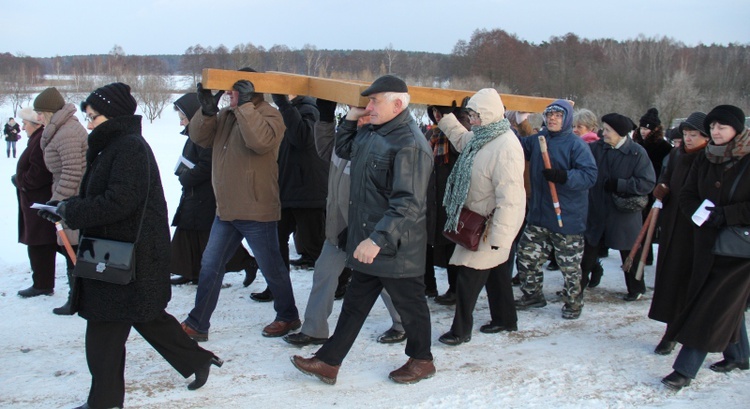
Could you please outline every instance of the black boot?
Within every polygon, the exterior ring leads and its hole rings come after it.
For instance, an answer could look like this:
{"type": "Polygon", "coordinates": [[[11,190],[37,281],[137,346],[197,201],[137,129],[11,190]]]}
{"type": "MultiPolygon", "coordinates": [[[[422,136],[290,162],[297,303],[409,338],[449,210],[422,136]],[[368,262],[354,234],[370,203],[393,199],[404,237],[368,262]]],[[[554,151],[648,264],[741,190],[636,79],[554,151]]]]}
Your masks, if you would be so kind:
{"type": "Polygon", "coordinates": [[[71,298],[73,291],[73,278],[69,270],[67,274],[68,279],[69,289],[68,297],[64,305],[60,306],[62,307],[53,308],[53,313],[57,315],[73,315],[74,313],[71,302],[71,298]]]}
{"type": "Polygon", "coordinates": [[[203,366],[195,371],[195,379],[186,387],[190,390],[194,390],[198,389],[204,385],[207,381],[210,371],[212,364],[220,368],[223,364],[223,360],[215,356],[214,356],[203,366]]]}
{"type": "Polygon", "coordinates": [[[243,281],[243,287],[247,287],[252,284],[256,277],[257,276],[258,266],[256,259],[252,258],[249,264],[245,269],[245,277],[243,281]]]}
{"type": "Polygon", "coordinates": [[[600,260],[597,261],[593,268],[592,268],[590,281],[589,279],[588,283],[588,287],[593,288],[597,287],[600,283],[604,271],[600,260]]]}

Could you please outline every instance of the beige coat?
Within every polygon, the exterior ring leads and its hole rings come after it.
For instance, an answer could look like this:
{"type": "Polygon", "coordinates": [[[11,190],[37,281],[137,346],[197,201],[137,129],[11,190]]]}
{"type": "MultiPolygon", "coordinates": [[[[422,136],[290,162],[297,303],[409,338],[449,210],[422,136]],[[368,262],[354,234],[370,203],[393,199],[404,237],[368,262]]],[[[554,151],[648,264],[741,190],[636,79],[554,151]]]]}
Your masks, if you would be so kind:
{"type": "MultiPolygon", "coordinates": [[[[486,240],[482,240],[477,251],[472,251],[457,245],[449,264],[466,266],[479,270],[490,269],[508,260],[512,243],[520,228],[524,218],[526,197],[523,177],[525,160],[522,148],[515,134],[509,130],[483,146],[476,155],[472,166],[470,186],[464,206],[475,212],[486,215],[494,210],[494,215],[486,233],[486,240]]],[[[502,101],[494,89],[481,90],[470,100],[468,108],[480,113],[482,124],[488,124],[502,120],[504,112],[502,101]]],[[[461,152],[473,135],[460,124],[453,114],[448,114],[441,119],[438,126],[448,137],[456,149],[461,152]]]]}
{"type": "MultiPolygon", "coordinates": [[[[88,133],[75,115],[76,111],[75,105],[67,103],[51,117],[50,122],[44,129],[40,142],[44,155],[45,166],[53,175],[52,193],[51,200],[63,200],[78,194],[82,177],[86,167],[86,152],[88,148],[88,133]]],[[[72,245],[78,244],[78,230],[65,229],[66,234],[72,245]]],[[[61,241],[58,236],[58,244],[62,245],[61,241]]]]}
{"type": "Polygon", "coordinates": [[[200,146],[212,149],[212,182],[217,204],[217,215],[222,221],[249,220],[261,222],[278,221],[281,215],[281,210],[279,194],[277,157],[280,145],[286,129],[280,112],[269,104],[263,101],[256,106],[251,102],[235,108],[223,108],[216,116],[206,116],[201,113],[194,115],[189,126],[189,137],[200,146]]]}

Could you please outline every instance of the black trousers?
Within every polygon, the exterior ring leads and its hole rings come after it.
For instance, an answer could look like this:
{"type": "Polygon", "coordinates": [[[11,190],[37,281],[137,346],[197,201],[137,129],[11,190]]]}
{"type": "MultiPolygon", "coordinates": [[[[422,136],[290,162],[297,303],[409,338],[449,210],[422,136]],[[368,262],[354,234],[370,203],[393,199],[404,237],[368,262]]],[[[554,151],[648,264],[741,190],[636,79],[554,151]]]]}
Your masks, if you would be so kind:
{"type": "Polygon", "coordinates": [[[131,327],[136,329],[146,341],[174,367],[185,379],[212,359],[213,354],[202,348],[183,331],[178,320],[163,310],[156,319],[148,322],[112,322],[88,321],[86,331],[86,354],[87,362],[92,379],[88,400],[89,406],[97,408],[123,407],[125,390],[124,378],[126,343],[131,327]]]}
{"type": "Polygon", "coordinates": [[[294,233],[294,240],[296,251],[304,258],[314,261],[319,257],[325,238],[325,208],[285,208],[281,210],[281,219],[278,223],[279,248],[287,269],[289,269],[289,247],[288,243],[290,234],[294,233]]]}
{"type": "Polygon", "coordinates": [[[423,360],[432,360],[431,347],[431,331],[430,312],[426,301],[424,280],[422,276],[403,278],[390,278],[373,276],[354,270],[343,302],[342,309],[334,333],[329,339],[315,354],[317,358],[330,365],[340,365],[350,350],[374,304],[380,295],[383,288],[388,292],[401,319],[407,338],[405,353],[411,358],[423,360]]]}
{"type": "Polygon", "coordinates": [[[479,270],[464,266],[458,267],[456,308],[451,332],[462,339],[471,335],[473,328],[473,312],[480,293],[483,287],[486,287],[492,323],[510,326],[518,324],[511,280],[512,276],[512,262],[509,260],[491,269],[479,270]]]}
{"type": "Polygon", "coordinates": [[[27,251],[32,272],[33,287],[40,290],[54,289],[55,285],[55,263],[58,247],[56,243],[41,245],[27,245],[27,251]]]}

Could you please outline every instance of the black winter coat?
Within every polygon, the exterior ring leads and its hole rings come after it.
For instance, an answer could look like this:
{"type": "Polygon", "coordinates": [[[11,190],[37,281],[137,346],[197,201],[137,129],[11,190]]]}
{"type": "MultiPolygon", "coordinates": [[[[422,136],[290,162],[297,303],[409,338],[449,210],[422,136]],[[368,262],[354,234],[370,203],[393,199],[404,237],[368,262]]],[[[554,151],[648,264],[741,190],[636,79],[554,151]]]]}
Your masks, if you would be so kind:
{"type": "Polygon", "coordinates": [[[46,167],[40,142],[45,127],[41,127],[29,137],[27,146],[18,159],[15,178],[19,206],[18,229],[18,242],[28,245],[45,245],[57,243],[54,224],[37,215],[37,210],[29,208],[34,203],[45,203],[51,199],[53,176],[46,167]]]}
{"type": "Polygon", "coordinates": [[[325,208],[326,204],[329,163],[320,158],[317,152],[314,139],[315,125],[319,118],[319,113],[313,99],[309,97],[298,96],[293,99],[290,105],[282,105],[279,109],[282,115],[286,129],[283,139],[280,146],[278,155],[280,200],[282,208],[325,208]]]}
{"type": "MultiPolygon", "coordinates": [[[[454,243],[442,235],[447,218],[445,207],[442,205],[448,178],[454,166],[459,154],[455,149],[453,144],[449,144],[448,162],[444,162],[444,157],[435,158],[427,191],[427,241],[429,245],[436,246],[446,245],[454,243]]],[[[436,126],[427,132],[426,138],[429,142],[431,135],[435,132],[443,132],[436,126]]]]}
{"type": "Polygon", "coordinates": [[[81,235],[130,242],[135,241],[146,201],[145,216],[136,248],[136,280],[126,286],[86,279],[81,279],[79,315],[87,320],[104,321],[145,322],[153,320],[165,309],[171,296],[169,265],[170,261],[170,243],[167,208],[159,175],[159,169],[150,148],[141,135],[141,116],[123,116],[110,119],[95,128],[89,135],[86,172],[83,177],[80,194],[67,199],[64,214],[67,224],[74,229],[81,229],[81,235]]]}
{"type": "Polygon", "coordinates": [[[426,247],[426,193],[433,162],[432,152],[426,139],[411,116],[409,109],[405,109],[391,121],[376,127],[371,124],[364,126],[358,131],[356,121],[344,120],[336,136],[336,153],[340,157],[351,161],[351,180],[349,218],[347,241],[348,267],[369,275],[394,278],[413,277],[424,275],[426,247]],[[353,257],[354,250],[364,239],[370,239],[382,249],[371,264],[363,264],[353,257]]]}
{"type": "Polygon", "coordinates": [[[673,150],[670,154],[668,164],[662,173],[659,182],[667,185],[670,191],[663,201],[663,207],[659,214],[658,222],[661,232],[654,284],[654,292],[651,306],[648,317],[666,323],[672,322],[684,306],[688,287],[692,273],[693,260],[691,256],[693,249],[693,239],[694,225],[688,216],[682,212],[679,198],[693,162],[697,156],[704,155],[703,151],[688,153],[682,148],[673,150]]]}
{"type": "Polygon", "coordinates": [[[179,181],[182,186],[182,195],[171,225],[185,230],[210,231],[216,214],[216,201],[211,180],[212,158],[212,148],[201,148],[189,139],[187,139],[183,148],[182,156],[195,165],[193,169],[186,169],[179,174],[179,181]]]}
{"type": "MultiPolygon", "coordinates": [[[[686,306],[674,323],[677,336],[676,340],[686,346],[709,352],[721,352],[731,343],[739,341],[739,328],[750,292],[750,259],[719,256],[713,255],[712,250],[719,229],[705,225],[695,228],[692,277],[689,285],[686,306]]],[[[691,216],[704,200],[708,199],[724,209],[727,225],[750,225],[750,169],[739,175],[743,163],[750,161],[750,155],[746,155],[729,167],[730,162],[719,164],[710,162],[705,155],[699,155],[694,162],[680,196],[680,206],[687,217],[691,216]],[[732,184],[738,176],[741,180],[730,200],[729,194],[732,184]]]]}
{"type": "Polygon", "coordinates": [[[9,123],[5,123],[4,130],[5,141],[12,141],[14,142],[20,139],[20,134],[21,130],[19,124],[15,123],[12,127],[9,123]]]}

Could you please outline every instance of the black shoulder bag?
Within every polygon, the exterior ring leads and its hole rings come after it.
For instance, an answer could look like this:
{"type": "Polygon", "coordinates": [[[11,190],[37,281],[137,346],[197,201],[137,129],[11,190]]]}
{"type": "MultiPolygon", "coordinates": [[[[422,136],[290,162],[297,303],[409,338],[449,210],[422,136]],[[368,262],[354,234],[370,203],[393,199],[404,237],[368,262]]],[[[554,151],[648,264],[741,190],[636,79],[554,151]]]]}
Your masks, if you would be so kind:
{"type": "MultiPolygon", "coordinates": [[[[750,258],[750,226],[734,225],[736,226],[725,226],[720,229],[713,247],[712,251],[714,255],[742,258],[750,258]]],[[[746,160],[734,181],[729,196],[730,201],[736,188],[750,161],[746,160]]]]}

